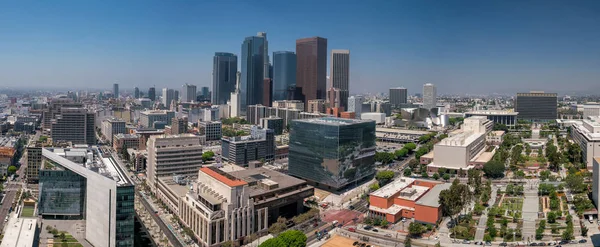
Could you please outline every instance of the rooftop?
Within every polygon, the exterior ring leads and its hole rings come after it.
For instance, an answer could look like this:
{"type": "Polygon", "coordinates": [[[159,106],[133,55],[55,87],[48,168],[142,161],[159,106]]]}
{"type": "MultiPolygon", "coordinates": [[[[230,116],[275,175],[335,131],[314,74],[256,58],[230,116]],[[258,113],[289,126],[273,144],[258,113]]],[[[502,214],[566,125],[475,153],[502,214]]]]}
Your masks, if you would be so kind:
{"type": "Polygon", "coordinates": [[[439,201],[439,195],[442,190],[449,189],[451,185],[450,183],[443,183],[435,186],[427,193],[416,202],[415,204],[433,207],[438,207],[440,206],[439,201]]]}
{"type": "Polygon", "coordinates": [[[190,188],[191,187],[184,184],[179,184],[173,180],[173,177],[159,177],[158,179],[160,180],[169,187],[169,189],[179,196],[185,196],[188,191],[189,191],[190,188]]]}
{"type": "Polygon", "coordinates": [[[394,133],[397,134],[406,134],[421,135],[425,135],[431,133],[427,131],[409,130],[405,129],[387,128],[383,128],[377,127],[376,132],[394,133]]]}
{"type": "Polygon", "coordinates": [[[241,186],[249,184],[248,183],[242,180],[232,176],[231,175],[217,169],[218,168],[212,167],[201,167],[200,171],[217,180],[227,185],[227,186],[234,187],[241,186]]]}
{"type": "Polygon", "coordinates": [[[229,174],[233,176],[243,180],[250,185],[250,192],[251,196],[262,194],[269,191],[274,190],[278,190],[295,186],[300,185],[306,183],[305,181],[282,173],[261,167],[257,168],[235,171],[229,174]],[[258,182],[269,185],[269,186],[278,185],[277,188],[271,189],[267,189],[263,186],[258,186],[258,182]]]}
{"type": "Polygon", "coordinates": [[[336,126],[348,125],[352,124],[370,122],[374,122],[371,120],[365,120],[349,119],[330,117],[324,117],[322,118],[305,119],[293,120],[295,121],[311,123],[317,123],[336,126]]]}
{"type": "Polygon", "coordinates": [[[515,112],[511,110],[476,110],[478,111],[474,111],[466,112],[466,114],[479,115],[509,115],[514,116],[518,115],[518,112],[515,112]]]}
{"type": "Polygon", "coordinates": [[[131,139],[136,139],[140,137],[139,135],[135,134],[126,134],[120,133],[115,135],[115,138],[120,139],[124,138],[131,139]]]}
{"type": "Polygon", "coordinates": [[[414,179],[405,177],[403,177],[395,180],[384,186],[378,190],[369,194],[371,195],[384,198],[388,198],[396,193],[414,182],[414,179]]]}
{"type": "Polygon", "coordinates": [[[163,115],[168,113],[171,111],[165,110],[149,110],[141,112],[141,114],[148,115],[163,115]]]}
{"type": "Polygon", "coordinates": [[[35,234],[37,226],[37,219],[23,218],[17,218],[11,217],[9,221],[6,225],[4,237],[0,246],[1,247],[25,247],[34,246],[35,240],[35,234]]]}
{"type": "Polygon", "coordinates": [[[400,191],[400,195],[397,197],[399,198],[411,201],[414,201],[420,197],[429,190],[429,188],[424,186],[420,186],[414,185],[413,186],[404,188],[400,191]]]}

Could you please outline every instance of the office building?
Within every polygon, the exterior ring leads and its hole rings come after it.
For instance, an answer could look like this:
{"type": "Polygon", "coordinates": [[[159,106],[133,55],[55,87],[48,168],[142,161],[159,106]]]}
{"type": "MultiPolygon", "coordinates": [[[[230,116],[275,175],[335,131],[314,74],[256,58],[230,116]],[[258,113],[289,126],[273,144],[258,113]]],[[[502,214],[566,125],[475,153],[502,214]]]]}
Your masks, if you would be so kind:
{"type": "Polygon", "coordinates": [[[102,121],[102,125],[101,130],[102,134],[109,144],[112,144],[114,135],[122,133],[126,133],[126,123],[122,119],[114,118],[109,118],[102,121]]]}
{"type": "Polygon", "coordinates": [[[156,91],[155,87],[150,87],[148,91],[148,98],[152,101],[156,101],[156,91]]]}
{"type": "Polygon", "coordinates": [[[266,106],[270,106],[272,101],[271,99],[272,91],[272,86],[273,80],[269,78],[265,78],[264,80],[263,78],[263,100],[262,104],[266,106]]]}
{"type": "Polygon", "coordinates": [[[53,121],[57,116],[61,114],[61,108],[83,108],[83,103],[75,102],[72,98],[60,97],[58,98],[53,98],[49,103],[47,108],[43,110],[42,115],[42,129],[45,133],[49,133],[53,121]]]}
{"type": "Polygon", "coordinates": [[[56,219],[85,219],[85,240],[94,246],[107,246],[111,247],[128,246],[134,246],[134,219],[135,215],[134,206],[134,185],[125,169],[116,156],[100,152],[96,146],[86,148],[52,149],[42,148],[43,161],[39,174],[39,197],[37,214],[43,218],[56,219]],[[74,160],[81,161],[85,160],[84,164],[74,160]]]}
{"type": "Polygon", "coordinates": [[[403,87],[397,87],[395,88],[390,88],[389,91],[389,96],[390,102],[392,106],[398,108],[403,104],[407,104],[408,102],[408,96],[407,89],[403,87]]]}
{"type": "Polygon", "coordinates": [[[343,107],[344,110],[348,108],[349,86],[350,53],[349,50],[337,50],[333,49],[331,53],[331,65],[330,69],[331,83],[331,87],[336,88],[340,90],[340,106],[338,107],[343,107]]]}
{"type": "Polygon", "coordinates": [[[10,217],[4,228],[5,230],[2,241],[0,247],[39,247],[39,228],[37,223],[37,219],[33,218],[24,218],[10,217]]]}
{"type": "Polygon", "coordinates": [[[386,116],[391,116],[391,108],[392,108],[390,103],[386,101],[377,101],[375,107],[376,105],[376,107],[375,111],[381,113],[385,113],[386,116]]]}
{"type": "Polygon", "coordinates": [[[301,88],[302,100],[307,104],[309,100],[320,99],[325,99],[327,79],[327,39],[319,37],[314,37],[310,38],[305,38],[296,40],[297,69],[296,70],[296,87],[301,88]]]}
{"type": "MultiPolygon", "coordinates": [[[[212,87],[212,104],[226,104],[230,99],[231,94],[233,93],[236,87],[236,75],[238,70],[237,66],[238,60],[236,54],[221,52],[216,52],[213,58],[212,87]]],[[[203,94],[206,98],[208,95],[208,87],[205,92],[203,87],[203,94]]]]}
{"type": "Polygon", "coordinates": [[[364,99],[362,96],[352,96],[348,98],[348,107],[347,111],[350,112],[354,112],[357,117],[360,117],[362,113],[362,106],[364,99]]]}
{"type": "Polygon", "coordinates": [[[188,121],[187,117],[176,117],[172,119],[171,126],[171,134],[183,134],[188,132],[188,121]]]}
{"type": "Polygon", "coordinates": [[[37,183],[39,180],[39,170],[41,166],[42,160],[42,143],[34,141],[31,146],[27,147],[27,158],[26,175],[28,183],[37,183]]]}
{"type": "Polygon", "coordinates": [[[241,91],[240,87],[241,87],[240,81],[240,77],[241,73],[237,71],[237,75],[236,86],[234,92],[231,93],[231,101],[227,103],[231,104],[230,105],[230,117],[237,117],[241,116],[241,91]]]}
{"type": "Polygon", "coordinates": [[[135,87],[134,90],[134,97],[135,99],[139,99],[140,97],[140,91],[138,87],[135,87]]]}
{"type": "Polygon", "coordinates": [[[263,62],[264,60],[263,68],[263,72],[264,78],[271,78],[271,68],[268,50],[268,46],[267,33],[265,32],[258,32],[257,35],[258,37],[262,37],[264,39],[263,46],[263,62]]]}
{"type": "Polygon", "coordinates": [[[369,217],[387,221],[393,224],[405,218],[414,219],[415,222],[433,225],[436,225],[442,218],[442,210],[439,200],[439,195],[442,190],[449,189],[451,183],[445,183],[429,180],[419,180],[406,177],[397,179],[377,190],[369,194],[369,200],[370,204],[368,213],[369,217]]]}
{"type": "Polygon", "coordinates": [[[273,53],[273,87],[272,100],[274,101],[287,100],[289,97],[289,87],[295,87],[296,83],[296,54],[291,51],[279,51],[273,53]]]}
{"type": "Polygon", "coordinates": [[[51,126],[51,138],[53,142],[71,142],[74,144],[87,144],[92,145],[96,143],[95,120],[95,114],[83,108],[66,108],[64,107],[60,109],[60,115],[56,115],[54,119],[52,119],[51,126]]]}
{"type": "Polygon", "coordinates": [[[186,83],[182,86],[181,95],[181,102],[191,102],[196,101],[196,96],[197,88],[195,85],[191,85],[186,83]]]}
{"type": "Polygon", "coordinates": [[[375,140],[375,122],[371,121],[357,120],[326,117],[322,118],[298,120],[292,121],[291,125],[288,174],[307,180],[310,184],[332,190],[338,190],[349,184],[363,179],[374,174],[374,159],[376,147],[375,140]]]}
{"type": "Polygon", "coordinates": [[[260,126],[265,129],[271,129],[274,131],[275,135],[279,135],[283,134],[284,124],[283,119],[278,117],[270,116],[271,117],[261,118],[260,121],[260,126]]]}
{"type": "Polygon", "coordinates": [[[514,127],[517,123],[517,117],[519,113],[514,111],[506,110],[481,110],[477,111],[471,111],[465,113],[465,119],[474,116],[485,116],[489,120],[495,122],[493,123],[501,124],[505,125],[510,128],[514,127]]]}
{"type": "Polygon", "coordinates": [[[256,125],[260,124],[260,119],[265,118],[263,117],[268,117],[269,115],[267,112],[267,108],[270,108],[266,106],[260,105],[249,105],[247,108],[246,120],[252,125],[256,125]]]}
{"type": "Polygon", "coordinates": [[[571,131],[570,133],[572,138],[575,143],[579,144],[582,151],[582,156],[583,160],[588,167],[592,165],[594,157],[600,157],[600,117],[590,117],[580,122],[575,122],[571,127],[571,131]]]}
{"type": "Polygon", "coordinates": [[[263,160],[268,161],[274,159],[275,149],[274,131],[270,129],[263,129],[256,126],[252,126],[251,135],[246,136],[228,137],[222,138],[222,153],[223,159],[231,163],[241,166],[245,166],[251,161],[258,161],[263,160]]]}
{"type": "Polygon", "coordinates": [[[385,123],[385,119],[386,117],[385,113],[374,112],[371,112],[367,113],[362,113],[360,117],[360,119],[365,120],[370,120],[375,121],[376,124],[381,124],[385,123]]]}
{"type": "Polygon", "coordinates": [[[586,119],[590,117],[596,117],[600,116],[600,104],[584,104],[583,107],[583,118],[586,119]]]}
{"type": "Polygon", "coordinates": [[[329,88],[327,92],[327,96],[326,98],[328,105],[329,108],[338,108],[345,109],[342,105],[342,99],[341,90],[337,88],[329,88]]]}
{"type": "Polygon", "coordinates": [[[272,105],[272,107],[276,108],[280,108],[295,109],[302,111],[306,108],[304,108],[304,104],[302,101],[298,100],[283,100],[281,101],[274,101],[272,105]]]}
{"type": "Polygon", "coordinates": [[[430,110],[437,107],[437,90],[435,86],[436,85],[434,85],[430,83],[426,83],[423,87],[423,108],[430,110]]]}
{"type": "Polygon", "coordinates": [[[154,193],[158,177],[163,177],[177,175],[195,175],[202,164],[202,154],[201,137],[190,134],[184,134],[180,135],[174,135],[150,136],[148,143],[147,182],[154,193]]]}
{"type": "Polygon", "coordinates": [[[263,97],[264,71],[267,70],[265,61],[265,43],[266,37],[254,36],[246,37],[242,45],[241,78],[241,108],[240,110],[242,115],[245,115],[246,109],[248,105],[263,104],[263,97]]]}
{"type": "Polygon", "coordinates": [[[222,123],[219,121],[209,121],[211,122],[203,121],[199,121],[198,124],[199,134],[205,136],[207,141],[221,140],[222,136],[222,123]]]}
{"type": "Polygon", "coordinates": [[[136,149],[136,150],[140,148],[140,142],[141,136],[136,134],[125,134],[122,133],[114,135],[113,139],[113,143],[112,145],[118,154],[122,154],[123,148],[128,149],[136,149]]]}
{"type": "Polygon", "coordinates": [[[541,121],[543,122],[557,119],[557,106],[558,108],[557,93],[545,93],[542,91],[532,91],[529,93],[518,93],[515,102],[515,111],[519,113],[519,119],[536,122],[541,121]]]}
{"type": "MultiPolygon", "coordinates": [[[[204,101],[210,101],[211,99],[211,95],[208,87],[202,87],[201,90],[201,100],[204,101]]],[[[233,80],[234,80],[232,84],[236,83],[235,82],[235,72],[237,71],[233,71],[233,80]]],[[[229,99],[230,93],[228,93],[226,97],[229,99]]],[[[235,87],[231,87],[231,91],[229,92],[233,92],[233,88],[235,87]]],[[[237,58],[236,60],[236,70],[237,68],[237,58]]],[[[214,78],[213,79],[214,81],[214,78]]]]}
{"type": "Polygon", "coordinates": [[[593,157],[593,161],[592,188],[592,199],[594,203],[594,204],[597,208],[599,204],[600,192],[600,157],[595,157],[594,159],[593,157]]]}
{"type": "Polygon", "coordinates": [[[119,92],[119,84],[115,83],[113,85],[113,94],[115,99],[118,99],[120,95],[119,92]]]}
{"type": "Polygon", "coordinates": [[[212,106],[209,108],[205,108],[203,109],[203,113],[202,120],[205,121],[216,121],[220,120],[219,115],[220,115],[218,106],[212,106]]]}
{"type": "Polygon", "coordinates": [[[327,108],[327,105],[325,100],[321,99],[317,99],[315,100],[309,100],[307,106],[308,107],[307,110],[308,113],[325,113],[327,108]]]}
{"type": "Polygon", "coordinates": [[[139,122],[142,127],[148,128],[152,128],[154,127],[156,122],[163,122],[168,125],[170,125],[173,118],[174,118],[175,114],[174,112],[165,110],[148,110],[146,111],[140,112],[140,118],[139,122]]]}
{"type": "Polygon", "coordinates": [[[465,118],[460,130],[451,134],[451,135],[434,145],[433,155],[433,162],[428,165],[428,172],[436,172],[440,168],[452,169],[457,171],[461,169],[464,170],[471,169],[474,163],[478,163],[478,157],[485,151],[486,143],[486,136],[493,130],[493,122],[489,120],[484,116],[473,116],[475,117],[465,118]]]}
{"type": "Polygon", "coordinates": [[[162,103],[166,109],[170,109],[171,105],[173,102],[174,99],[176,101],[177,96],[176,95],[176,91],[172,89],[164,88],[162,90],[162,103]]]}

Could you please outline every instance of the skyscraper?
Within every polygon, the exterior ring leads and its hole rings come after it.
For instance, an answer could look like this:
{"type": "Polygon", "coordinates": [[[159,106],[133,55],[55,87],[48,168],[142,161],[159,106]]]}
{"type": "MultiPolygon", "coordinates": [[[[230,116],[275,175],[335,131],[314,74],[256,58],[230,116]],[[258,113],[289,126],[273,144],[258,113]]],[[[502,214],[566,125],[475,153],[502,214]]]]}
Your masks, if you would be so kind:
{"type": "Polygon", "coordinates": [[[172,101],[176,99],[176,97],[175,90],[166,88],[163,88],[162,91],[162,102],[166,109],[170,108],[172,101]]]}
{"type": "Polygon", "coordinates": [[[257,35],[259,37],[263,37],[264,39],[264,44],[263,48],[264,52],[263,54],[264,62],[264,67],[263,72],[264,78],[271,78],[270,75],[271,75],[270,70],[270,60],[268,54],[268,46],[267,33],[265,32],[258,32],[257,35]]]}
{"type": "MultiPolygon", "coordinates": [[[[213,78],[212,87],[213,91],[212,96],[212,104],[218,105],[219,104],[225,104],[230,98],[231,93],[235,90],[236,74],[238,70],[237,65],[237,57],[235,54],[222,52],[216,52],[213,58],[213,70],[212,74],[213,78]]],[[[203,95],[208,98],[208,88],[206,88],[206,95],[203,87],[203,95]]]]}
{"type": "MultiPolygon", "coordinates": [[[[202,87],[201,90],[201,95],[203,100],[210,100],[210,92],[208,87],[202,87]]],[[[235,76],[234,77],[234,84],[235,82],[235,76]]],[[[229,98],[229,96],[226,97],[229,98]]],[[[236,66],[237,68],[237,63],[236,66]]],[[[235,73],[233,74],[235,75],[235,73]]]]}
{"type": "Polygon", "coordinates": [[[271,100],[272,90],[272,79],[268,78],[264,78],[266,79],[263,79],[263,103],[261,103],[265,106],[271,106],[272,98],[271,100]]]}
{"type": "Polygon", "coordinates": [[[341,90],[340,90],[337,88],[330,88],[327,92],[327,102],[330,108],[340,108],[341,106],[342,99],[341,98],[341,90]]]}
{"type": "Polygon", "coordinates": [[[289,88],[295,86],[296,82],[296,53],[289,51],[279,51],[273,53],[273,89],[272,100],[275,101],[290,99],[288,94],[289,88]]]}
{"type": "Polygon", "coordinates": [[[436,108],[437,104],[437,98],[436,100],[437,94],[436,89],[435,85],[434,85],[430,83],[426,83],[423,87],[423,108],[430,110],[430,109],[435,108],[436,108]]]}
{"type": "Polygon", "coordinates": [[[402,104],[406,104],[407,102],[407,89],[403,87],[397,87],[395,88],[390,88],[389,91],[390,104],[395,107],[399,107],[402,104]]]}
{"type": "Polygon", "coordinates": [[[195,85],[191,85],[186,83],[182,86],[181,97],[181,102],[189,102],[196,101],[196,94],[197,88],[195,85]]]}
{"type": "Polygon", "coordinates": [[[240,90],[241,84],[240,80],[241,76],[241,73],[237,71],[236,76],[236,84],[234,92],[232,92],[230,98],[231,98],[230,103],[230,116],[233,117],[238,117],[242,114],[240,113],[241,103],[241,88],[240,90]]]}
{"type": "Polygon", "coordinates": [[[263,95],[263,83],[265,67],[264,58],[265,60],[264,49],[265,38],[257,36],[246,37],[242,45],[241,77],[241,94],[240,111],[242,115],[245,115],[246,107],[248,105],[262,104],[263,100],[262,93],[263,95]]]}
{"type": "Polygon", "coordinates": [[[519,119],[531,121],[547,121],[554,120],[558,117],[557,112],[558,104],[557,97],[557,93],[546,93],[543,91],[532,91],[528,93],[518,93],[515,102],[515,110],[518,114],[519,119]]]}
{"type": "Polygon", "coordinates": [[[362,96],[350,96],[348,99],[348,107],[347,111],[350,112],[355,112],[355,116],[360,119],[360,117],[362,113],[362,105],[364,100],[362,96]]]}
{"type": "Polygon", "coordinates": [[[114,98],[118,99],[119,97],[119,84],[115,83],[113,85],[113,90],[114,98]]]}
{"type": "Polygon", "coordinates": [[[155,101],[156,99],[156,92],[155,87],[150,87],[148,91],[148,97],[151,101],[155,101]]]}
{"type": "Polygon", "coordinates": [[[330,69],[331,87],[336,88],[340,90],[340,106],[346,109],[348,108],[349,86],[349,69],[350,65],[349,62],[350,58],[350,54],[349,50],[332,50],[331,55],[331,65],[330,69]]]}
{"type": "Polygon", "coordinates": [[[296,86],[301,88],[303,100],[307,105],[308,100],[319,99],[324,99],[326,91],[327,49],[327,39],[319,37],[313,37],[311,38],[305,38],[296,40],[297,69],[296,86]]]}
{"type": "Polygon", "coordinates": [[[140,92],[138,87],[135,87],[134,90],[134,98],[136,99],[140,98],[140,92]]]}

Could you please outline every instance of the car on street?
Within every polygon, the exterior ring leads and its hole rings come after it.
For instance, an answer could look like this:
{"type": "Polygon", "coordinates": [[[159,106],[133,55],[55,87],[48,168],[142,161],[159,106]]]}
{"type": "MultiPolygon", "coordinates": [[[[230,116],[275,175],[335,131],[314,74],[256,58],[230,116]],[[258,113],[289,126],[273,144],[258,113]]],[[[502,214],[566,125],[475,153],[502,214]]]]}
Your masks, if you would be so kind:
{"type": "Polygon", "coordinates": [[[374,228],[371,230],[374,232],[379,232],[378,229],[374,228]]]}
{"type": "Polygon", "coordinates": [[[490,241],[486,241],[485,244],[485,246],[492,246],[492,243],[490,241]]]}
{"type": "Polygon", "coordinates": [[[362,229],[366,230],[370,230],[374,228],[373,227],[369,225],[366,226],[362,229]]]}
{"type": "Polygon", "coordinates": [[[505,242],[503,242],[498,245],[500,246],[505,246],[509,245],[505,242]]]}
{"type": "Polygon", "coordinates": [[[462,244],[469,244],[472,242],[468,240],[463,240],[462,244]]]}
{"type": "Polygon", "coordinates": [[[351,227],[352,228],[348,228],[348,231],[352,232],[356,232],[356,229],[351,227]]]}
{"type": "Polygon", "coordinates": [[[388,234],[383,235],[386,237],[392,237],[392,235],[388,233],[388,234]]]}
{"type": "Polygon", "coordinates": [[[580,241],[579,239],[579,243],[587,243],[587,240],[585,239],[581,239],[580,241]]]}

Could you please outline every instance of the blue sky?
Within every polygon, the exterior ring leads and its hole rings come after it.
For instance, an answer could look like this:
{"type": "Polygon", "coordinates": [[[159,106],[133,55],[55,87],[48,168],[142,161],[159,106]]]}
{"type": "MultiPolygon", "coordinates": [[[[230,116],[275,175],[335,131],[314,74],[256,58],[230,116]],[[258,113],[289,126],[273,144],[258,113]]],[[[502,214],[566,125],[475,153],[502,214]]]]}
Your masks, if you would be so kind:
{"type": "Polygon", "coordinates": [[[141,0],[112,1],[80,0],[59,1],[0,1],[0,87],[111,88],[112,83],[119,82],[124,90],[138,86],[144,91],[150,86],[179,88],[184,82],[208,87],[211,83],[212,57],[216,51],[239,53],[243,39],[260,31],[268,32],[269,52],[295,49],[295,39],[320,35],[328,39],[328,49],[349,49],[351,53],[351,93],[387,91],[389,87],[406,86],[411,94],[420,91],[425,81],[437,84],[439,93],[508,93],[527,90],[541,90],[563,92],[600,92],[600,1],[429,1],[363,1],[346,0],[294,1],[232,1],[175,0],[167,1],[141,0]]]}

